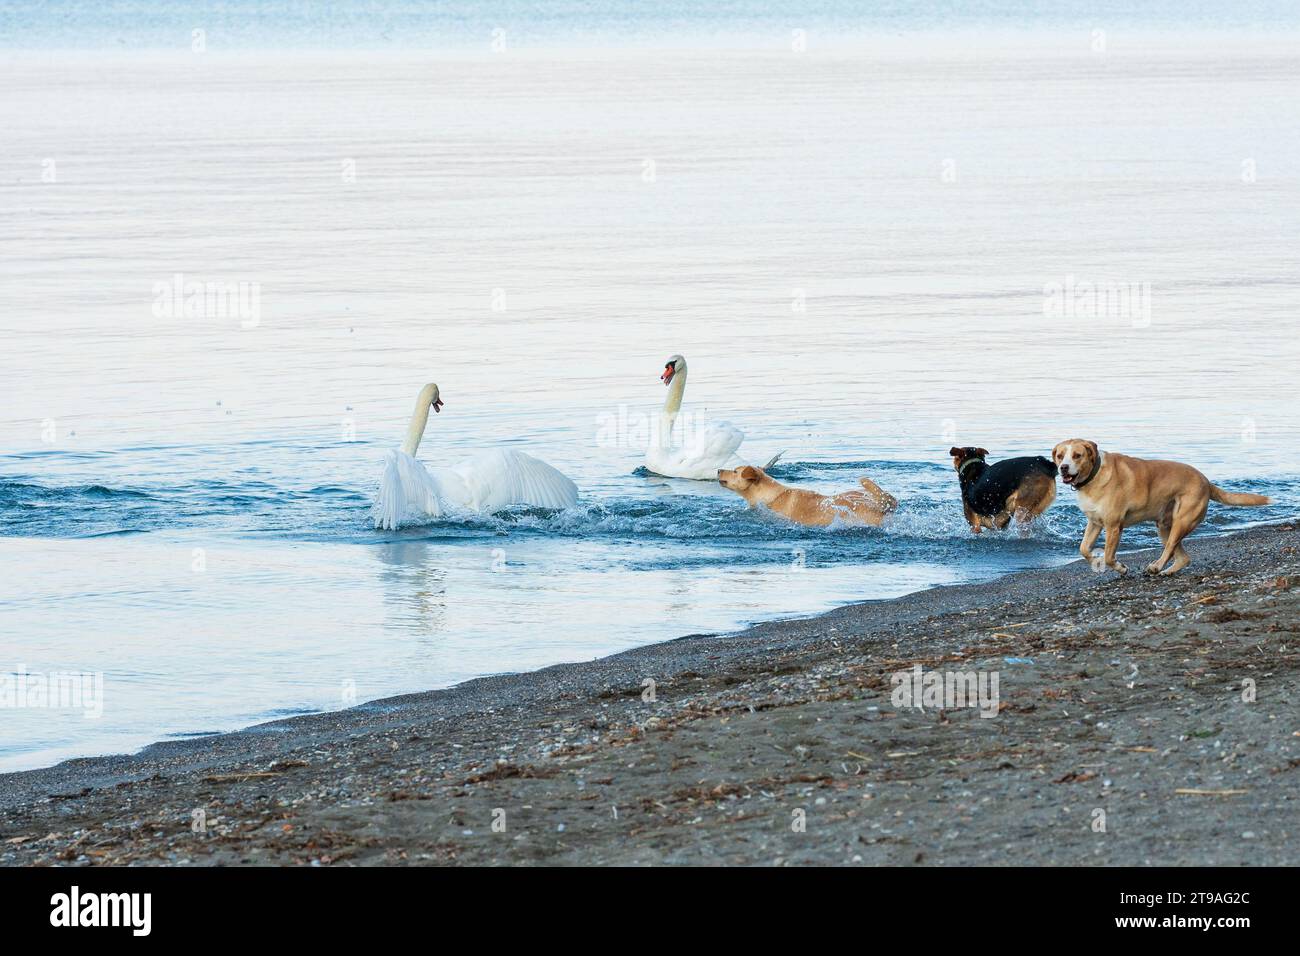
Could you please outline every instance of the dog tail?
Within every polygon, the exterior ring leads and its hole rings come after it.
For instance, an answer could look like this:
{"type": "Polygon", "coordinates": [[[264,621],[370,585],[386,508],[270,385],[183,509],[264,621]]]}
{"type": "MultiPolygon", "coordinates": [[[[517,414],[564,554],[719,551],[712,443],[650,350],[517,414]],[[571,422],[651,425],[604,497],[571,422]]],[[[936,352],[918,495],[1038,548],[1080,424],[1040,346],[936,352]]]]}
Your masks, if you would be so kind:
{"type": "Polygon", "coordinates": [[[876,499],[882,511],[886,513],[891,513],[896,510],[898,503],[896,498],[882,489],[873,481],[865,476],[858,479],[860,484],[866,492],[876,499]]]}
{"type": "Polygon", "coordinates": [[[1250,493],[1237,493],[1224,491],[1211,483],[1210,488],[1210,498],[1218,503],[1235,506],[1261,506],[1271,504],[1271,499],[1267,496],[1250,493]]]}
{"type": "Polygon", "coordinates": [[[1054,463],[1050,460],[1042,456],[1036,456],[1033,460],[1033,469],[1055,480],[1057,476],[1057,469],[1054,463]]]}

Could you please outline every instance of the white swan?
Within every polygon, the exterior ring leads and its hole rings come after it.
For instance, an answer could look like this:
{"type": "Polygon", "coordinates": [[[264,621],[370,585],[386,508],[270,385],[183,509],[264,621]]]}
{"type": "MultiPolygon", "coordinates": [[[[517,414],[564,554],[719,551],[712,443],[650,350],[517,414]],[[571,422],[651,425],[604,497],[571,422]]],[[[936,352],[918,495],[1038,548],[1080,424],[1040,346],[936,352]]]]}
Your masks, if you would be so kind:
{"type": "MultiPolygon", "coordinates": [[[[718,469],[734,468],[747,463],[735,453],[745,438],[743,432],[728,422],[713,422],[684,429],[683,441],[676,443],[673,433],[682,402],[687,378],[687,363],[682,355],[674,355],[666,362],[661,378],[669,389],[658,426],[652,433],[645,461],[648,470],[661,476],[716,481],[718,469]]],[[[782,456],[778,453],[762,467],[769,468],[782,456]]]]}
{"type": "Polygon", "coordinates": [[[521,452],[498,448],[481,452],[455,466],[427,469],[415,456],[426,427],[430,408],[439,413],[442,405],[437,384],[428,384],[420,391],[402,448],[386,452],[383,472],[372,513],[375,528],[392,530],[405,523],[439,516],[452,509],[490,514],[518,504],[552,508],[569,508],[577,503],[577,488],[571,480],[548,464],[521,452]]]}

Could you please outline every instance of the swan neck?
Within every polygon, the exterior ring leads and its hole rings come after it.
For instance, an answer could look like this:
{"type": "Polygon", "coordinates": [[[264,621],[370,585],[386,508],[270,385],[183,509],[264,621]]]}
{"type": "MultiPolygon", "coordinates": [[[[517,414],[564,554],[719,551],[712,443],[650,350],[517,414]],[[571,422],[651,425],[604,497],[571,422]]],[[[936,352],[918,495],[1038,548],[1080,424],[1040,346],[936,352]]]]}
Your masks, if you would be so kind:
{"type": "Polygon", "coordinates": [[[687,376],[687,368],[683,361],[681,370],[675,373],[670,384],[663,409],[663,416],[670,421],[674,420],[680,409],[683,399],[687,376]]]}
{"type": "Polygon", "coordinates": [[[427,387],[420,392],[404,441],[401,447],[402,452],[410,456],[415,456],[427,425],[433,393],[431,388],[427,387]]]}

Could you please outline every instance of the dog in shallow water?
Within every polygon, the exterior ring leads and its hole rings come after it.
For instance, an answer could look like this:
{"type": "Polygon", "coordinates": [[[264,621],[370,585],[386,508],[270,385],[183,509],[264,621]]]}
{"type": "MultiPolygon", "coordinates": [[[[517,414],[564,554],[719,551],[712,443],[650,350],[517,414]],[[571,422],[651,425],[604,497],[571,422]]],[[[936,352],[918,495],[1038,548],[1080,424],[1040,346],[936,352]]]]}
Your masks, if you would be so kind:
{"type": "Polygon", "coordinates": [[[1154,520],[1164,547],[1161,556],[1146,567],[1147,573],[1174,574],[1191,562],[1181,543],[1202,521],[1211,501],[1234,506],[1261,506],[1271,504],[1271,499],[1260,494],[1227,492],[1212,484],[1202,473],[1189,465],[1170,461],[1141,459],[1112,452],[1102,453],[1094,441],[1073,439],[1057,443],[1052,452],[1064,483],[1078,491],[1078,505],[1088,520],[1079,551],[1096,572],[1109,568],[1124,574],[1128,568],[1115,558],[1122,533],[1127,526],[1154,520]],[[1103,529],[1105,533],[1104,555],[1094,555],[1092,549],[1103,529]]]}
{"type": "Polygon", "coordinates": [[[880,525],[886,516],[897,508],[897,500],[866,477],[859,478],[863,491],[849,491],[831,496],[786,486],[767,475],[764,470],[749,464],[736,469],[718,470],[718,480],[721,485],[741,495],[752,507],[761,505],[786,518],[806,526],[823,527],[838,521],[847,524],[880,525]]]}
{"type": "Polygon", "coordinates": [[[990,453],[984,448],[968,446],[949,448],[958,475],[965,515],[973,533],[979,533],[984,527],[1002,529],[1014,518],[1021,527],[1025,526],[1050,506],[1056,495],[1056,469],[1052,462],[1041,456],[1008,458],[991,465],[985,460],[990,453]]]}

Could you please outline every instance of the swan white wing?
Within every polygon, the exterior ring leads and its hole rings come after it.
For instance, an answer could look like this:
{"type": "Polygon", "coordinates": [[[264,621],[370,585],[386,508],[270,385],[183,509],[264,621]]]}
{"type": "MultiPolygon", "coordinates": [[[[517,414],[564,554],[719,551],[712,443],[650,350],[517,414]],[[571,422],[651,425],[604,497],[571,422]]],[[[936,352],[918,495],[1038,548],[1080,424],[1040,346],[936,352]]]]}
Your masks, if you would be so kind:
{"type": "Polygon", "coordinates": [[[728,422],[713,422],[694,430],[685,444],[662,447],[652,446],[647,452],[647,467],[656,473],[670,477],[698,479],[714,479],[718,469],[733,467],[743,462],[735,455],[744,438],[744,433],[728,422]]]}
{"type": "Polygon", "coordinates": [[[399,450],[391,450],[385,453],[384,467],[372,512],[374,527],[391,531],[402,525],[430,517],[438,517],[445,511],[440,482],[415,458],[399,450]]]}
{"type": "Polygon", "coordinates": [[[486,513],[494,513],[513,506],[522,505],[560,509],[575,506],[578,498],[577,487],[570,479],[548,464],[524,453],[508,449],[491,449],[459,464],[452,469],[466,486],[468,507],[486,513]]]}
{"type": "Polygon", "coordinates": [[[744,433],[729,422],[714,422],[696,430],[686,448],[686,454],[692,459],[702,463],[719,462],[725,464],[731,460],[744,440],[744,433]]]}

